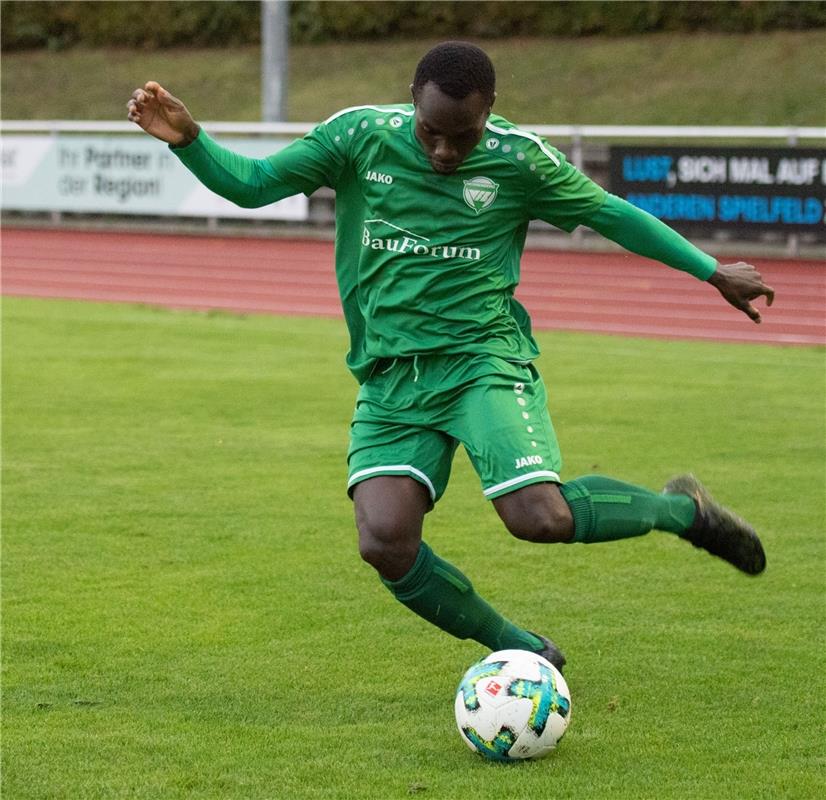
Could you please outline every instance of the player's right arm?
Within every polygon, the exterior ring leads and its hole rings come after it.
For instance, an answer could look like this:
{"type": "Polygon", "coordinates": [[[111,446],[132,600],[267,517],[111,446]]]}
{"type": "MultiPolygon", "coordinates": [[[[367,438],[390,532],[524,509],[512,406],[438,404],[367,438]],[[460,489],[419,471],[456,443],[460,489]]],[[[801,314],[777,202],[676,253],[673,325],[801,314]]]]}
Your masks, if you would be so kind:
{"type": "Polygon", "coordinates": [[[242,207],[259,207],[301,192],[309,195],[322,185],[333,186],[343,164],[341,150],[326,147],[322,137],[311,135],[290,145],[272,156],[259,159],[246,157],[218,144],[196,123],[184,104],[156,82],[151,81],[135,91],[127,104],[129,120],[137,124],[144,130],[169,145],[172,151],[202,183],[217,194],[242,207]]]}

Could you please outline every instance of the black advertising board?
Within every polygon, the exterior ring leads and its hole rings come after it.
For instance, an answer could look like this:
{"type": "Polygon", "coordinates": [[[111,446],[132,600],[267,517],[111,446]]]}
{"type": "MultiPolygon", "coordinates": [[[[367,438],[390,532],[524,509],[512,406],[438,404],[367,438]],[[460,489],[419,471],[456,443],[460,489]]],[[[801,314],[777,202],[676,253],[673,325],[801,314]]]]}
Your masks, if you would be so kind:
{"type": "Polygon", "coordinates": [[[741,232],[784,231],[790,233],[811,232],[819,239],[826,239],[824,220],[824,204],[826,200],[826,148],[687,147],[610,147],[611,191],[666,222],[675,229],[695,231],[734,230],[741,232]]]}

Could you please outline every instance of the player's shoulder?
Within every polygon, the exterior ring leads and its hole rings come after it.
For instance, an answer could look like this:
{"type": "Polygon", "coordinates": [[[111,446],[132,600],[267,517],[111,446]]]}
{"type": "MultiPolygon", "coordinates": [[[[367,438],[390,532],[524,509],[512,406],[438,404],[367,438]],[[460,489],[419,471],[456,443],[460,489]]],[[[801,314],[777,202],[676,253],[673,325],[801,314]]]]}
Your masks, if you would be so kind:
{"type": "Polygon", "coordinates": [[[550,144],[540,135],[525,129],[498,115],[491,114],[487,120],[485,132],[485,148],[491,156],[503,158],[531,171],[541,170],[543,173],[556,170],[564,166],[567,161],[564,154],[550,144]]]}
{"type": "Polygon", "coordinates": [[[361,105],[349,107],[336,112],[323,121],[319,127],[323,127],[352,135],[356,133],[371,130],[392,130],[400,128],[414,115],[414,109],[412,104],[393,104],[391,105],[361,105]]]}

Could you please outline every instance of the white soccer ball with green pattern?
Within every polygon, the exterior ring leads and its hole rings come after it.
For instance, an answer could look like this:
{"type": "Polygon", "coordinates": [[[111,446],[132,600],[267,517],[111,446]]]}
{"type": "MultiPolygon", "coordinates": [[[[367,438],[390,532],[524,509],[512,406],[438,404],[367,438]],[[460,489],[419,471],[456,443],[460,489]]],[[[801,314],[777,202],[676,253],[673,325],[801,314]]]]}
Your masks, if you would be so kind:
{"type": "Polygon", "coordinates": [[[555,748],[567,729],[571,718],[571,701],[569,689],[561,673],[541,655],[522,650],[505,650],[492,653],[469,668],[457,689],[455,701],[455,718],[462,737],[471,750],[498,762],[544,757],[555,748]]]}

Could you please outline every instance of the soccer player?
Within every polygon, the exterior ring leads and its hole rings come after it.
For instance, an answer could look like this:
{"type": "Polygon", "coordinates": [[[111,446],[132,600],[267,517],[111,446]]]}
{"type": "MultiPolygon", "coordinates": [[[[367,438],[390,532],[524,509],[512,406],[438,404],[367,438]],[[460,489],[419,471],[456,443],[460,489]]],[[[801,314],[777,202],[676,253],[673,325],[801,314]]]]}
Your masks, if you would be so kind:
{"type": "Polygon", "coordinates": [[[430,50],[416,66],[411,104],[352,107],[334,114],[304,137],[266,159],[249,159],[219,145],[195,122],[183,103],[154,81],[135,91],[128,103],[128,119],[171,146],[172,152],[210,189],[241,206],[256,207],[327,185],[336,191],[336,273],[351,345],[346,362],[360,385],[351,431],[348,490],[354,502],[361,557],[373,566],[395,598],[428,621],[458,638],[471,638],[492,649],[518,648],[539,652],[561,669],[566,659],[553,641],[510,622],[475,592],[469,579],[422,541],[423,519],[445,491],[455,450],[461,442],[479,476],[483,491],[512,535],[533,542],[604,542],[643,535],[654,529],[674,534],[753,575],[765,569],[765,551],[751,526],[716,502],[692,475],[676,477],[659,493],[596,474],[562,482],[560,451],[547,408],[545,386],[533,363],[539,353],[526,310],[513,297],[529,220],[542,219],[568,232],[583,224],[628,249],[712,284],[725,300],[759,324],[761,315],[751,302],[763,295],[770,306],[774,293],[750,264],[720,264],[660,221],[598,187],[544,140],[491,113],[495,98],[495,70],[484,51],[466,42],[446,42],[430,50]]]}

